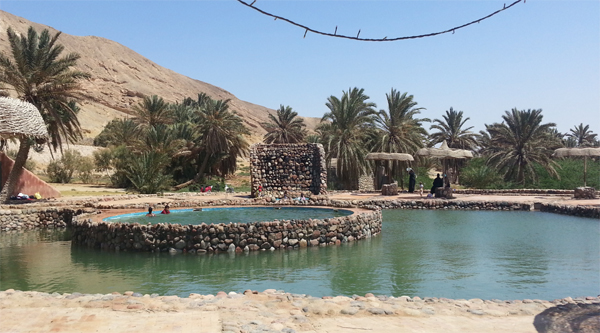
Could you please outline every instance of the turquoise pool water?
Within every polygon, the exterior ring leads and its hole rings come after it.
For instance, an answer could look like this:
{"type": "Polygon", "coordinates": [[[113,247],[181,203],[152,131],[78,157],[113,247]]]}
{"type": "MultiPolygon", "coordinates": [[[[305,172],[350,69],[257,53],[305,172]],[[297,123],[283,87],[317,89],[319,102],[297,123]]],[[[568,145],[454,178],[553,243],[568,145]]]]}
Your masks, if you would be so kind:
{"type": "Polygon", "coordinates": [[[20,233],[0,233],[0,289],[34,290],[48,292],[106,293],[131,290],[140,293],[187,296],[191,293],[214,294],[221,290],[241,292],[246,289],[263,290],[271,288],[315,296],[364,294],[368,292],[397,296],[500,299],[554,299],[568,297],[600,295],[600,225],[599,220],[536,212],[515,212],[416,210],[383,210],[383,233],[373,238],[340,246],[309,248],[286,251],[261,251],[238,254],[199,255],[156,253],[107,252],[71,246],[69,233],[65,231],[36,231],[20,233]]]}
{"type": "Polygon", "coordinates": [[[105,218],[104,221],[111,222],[150,224],[165,223],[181,224],[183,225],[204,223],[209,224],[227,223],[231,222],[238,223],[245,223],[261,221],[304,219],[321,219],[351,215],[353,212],[349,210],[340,209],[305,207],[228,207],[226,208],[202,208],[202,210],[186,209],[181,209],[171,210],[171,215],[160,214],[160,210],[154,211],[155,215],[152,217],[146,216],[147,212],[143,212],[126,214],[105,218]]]}

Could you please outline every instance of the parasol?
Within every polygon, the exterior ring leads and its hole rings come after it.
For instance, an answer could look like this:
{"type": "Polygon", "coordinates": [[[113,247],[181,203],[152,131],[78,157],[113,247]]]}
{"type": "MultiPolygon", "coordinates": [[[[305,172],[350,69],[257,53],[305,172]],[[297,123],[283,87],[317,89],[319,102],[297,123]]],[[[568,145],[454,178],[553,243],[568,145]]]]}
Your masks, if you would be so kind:
{"type": "Polygon", "coordinates": [[[565,157],[584,157],[584,188],[586,185],[587,163],[587,157],[600,157],[600,148],[594,148],[588,147],[590,148],[562,148],[556,149],[552,156],[560,158],[565,157]]]}
{"type": "Polygon", "coordinates": [[[443,172],[446,174],[446,165],[445,161],[448,159],[462,159],[473,158],[473,155],[471,151],[462,149],[453,149],[448,147],[446,140],[444,140],[442,144],[439,148],[432,147],[430,148],[422,148],[418,150],[416,154],[420,156],[428,157],[433,158],[438,158],[443,160],[444,168],[443,172]]]}

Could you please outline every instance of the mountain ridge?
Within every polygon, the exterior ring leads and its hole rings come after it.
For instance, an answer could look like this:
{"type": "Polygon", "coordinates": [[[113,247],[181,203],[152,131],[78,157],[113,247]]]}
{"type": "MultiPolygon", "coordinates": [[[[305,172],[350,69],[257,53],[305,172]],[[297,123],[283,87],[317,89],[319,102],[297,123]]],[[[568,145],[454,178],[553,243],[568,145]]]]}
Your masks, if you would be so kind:
{"type": "MultiPolygon", "coordinates": [[[[259,124],[268,121],[269,114],[274,114],[275,110],[239,99],[234,95],[224,89],[197,79],[191,78],[159,65],[129,48],[115,41],[100,36],[75,36],[62,32],[57,42],[64,46],[63,56],[68,53],[77,53],[81,56],[75,68],[89,73],[92,78],[81,82],[81,95],[86,98],[80,101],[81,110],[78,116],[84,137],[88,143],[94,138],[111,119],[129,117],[133,107],[143,100],[143,96],[158,95],[169,103],[180,102],[187,97],[196,98],[197,94],[203,92],[215,99],[230,99],[230,109],[238,113],[251,131],[250,143],[260,142],[266,132],[259,124]]],[[[29,26],[33,26],[39,33],[44,29],[48,29],[53,36],[59,31],[49,26],[34,22],[0,10],[0,52],[11,52],[6,31],[8,27],[21,34],[26,33],[29,26]]],[[[313,129],[318,122],[317,118],[303,117],[309,129],[313,129]]]]}

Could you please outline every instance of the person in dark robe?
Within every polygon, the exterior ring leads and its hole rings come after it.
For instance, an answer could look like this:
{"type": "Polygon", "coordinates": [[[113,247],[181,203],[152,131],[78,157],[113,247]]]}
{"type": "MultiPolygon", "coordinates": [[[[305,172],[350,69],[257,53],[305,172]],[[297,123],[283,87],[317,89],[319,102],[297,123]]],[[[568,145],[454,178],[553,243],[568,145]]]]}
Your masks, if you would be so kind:
{"type": "Polygon", "coordinates": [[[431,194],[435,194],[436,190],[436,188],[441,187],[445,186],[444,185],[443,179],[441,178],[439,173],[438,173],[436,178],[434,179],[433,184],[433,185],[430,192],[431,194]]]}
{"type": "Polygon", "coordinates": [[[413,193],[415,189],[416,181],[416,175],[413,169],[409,169],[409,184],[408,191],[409,193],[413,193]]]}

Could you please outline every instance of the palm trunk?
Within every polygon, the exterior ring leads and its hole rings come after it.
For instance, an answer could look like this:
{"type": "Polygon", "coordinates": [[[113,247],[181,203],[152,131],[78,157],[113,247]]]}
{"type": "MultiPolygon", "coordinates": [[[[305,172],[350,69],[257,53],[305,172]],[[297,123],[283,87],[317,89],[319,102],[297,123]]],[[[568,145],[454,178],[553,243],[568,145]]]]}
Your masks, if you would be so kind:
{"type": "Polygon", "coordinates": [[[208,159],[208,157],[206,157],[203,162],[198,172],[193,179],[190,180],[178,185],[174,186],[175,190],[179,190],[199,181],[201,178],[207,165],[208,159]]]}
{"type": "Polygon", "coordinates": [[[7,203],[15,188],[15,187],[23,172],[23,168],[27,160],[30,147],[29,139],[23,137],[20,141],[19,151],[18,152],[13,167],[8,176],[8,178],[2,189],[0,193],[0,203],[7,203]]]}

